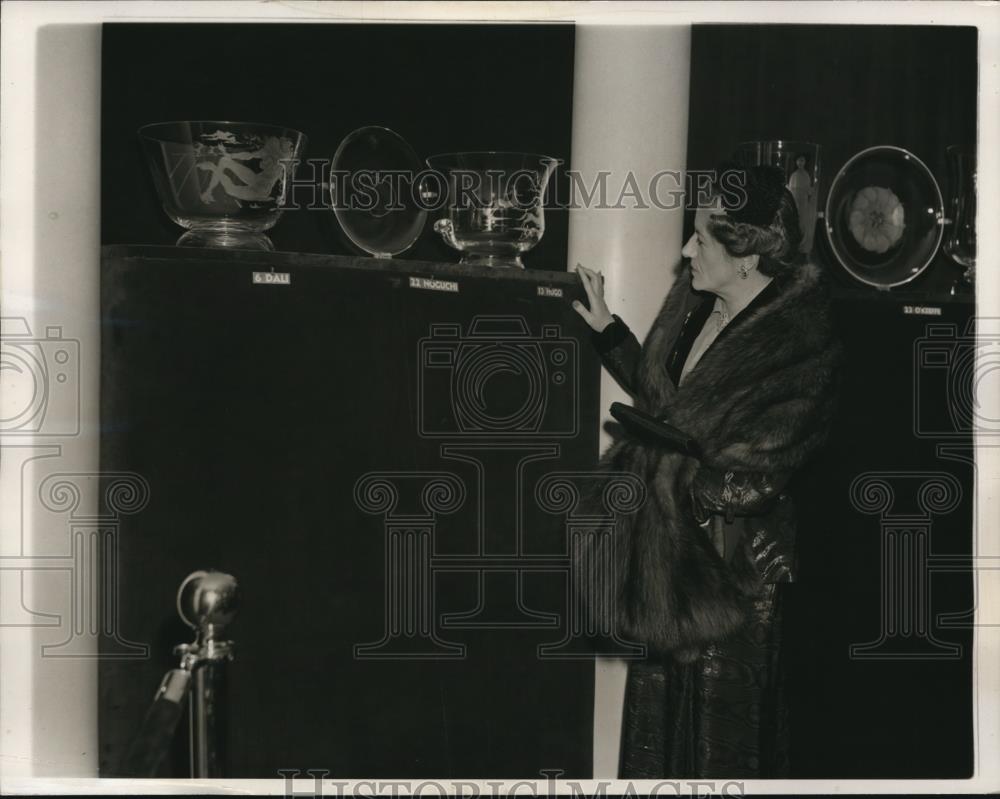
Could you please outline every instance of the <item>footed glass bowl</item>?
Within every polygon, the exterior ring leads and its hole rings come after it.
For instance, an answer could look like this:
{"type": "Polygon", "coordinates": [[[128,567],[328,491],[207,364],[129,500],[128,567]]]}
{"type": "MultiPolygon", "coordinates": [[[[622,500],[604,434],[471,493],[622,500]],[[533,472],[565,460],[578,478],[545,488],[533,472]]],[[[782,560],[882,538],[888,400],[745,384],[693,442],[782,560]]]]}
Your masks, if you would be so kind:
{"type": "Polygon", "coordinates": [[[218,247],[258,250],[273,250],[273,244],[264,232],[274,226],[280,217],[290,179],[305,147],[306,136],[297,130],[256,123],[216,121],[182,121],[150,124],[140,128],[138,132],[161,203],[169,219],[188,230],[175,242],[181,246],[218,247]]]}
{"type": "Polygon", "coordinates": [[[551,157],[515,152],[462,152],[428,157],[427,163],[439,177],[439,187],[432,187],[426,179],[424,185],[430,194],[447,193],[446,215],[435,222],[434,227],[448,245],[462,252],[461,263],[503,267],[524,268],[520,255],[536,246],[545,232],[544,199],[549,179],[560,161],[551,157]]]}

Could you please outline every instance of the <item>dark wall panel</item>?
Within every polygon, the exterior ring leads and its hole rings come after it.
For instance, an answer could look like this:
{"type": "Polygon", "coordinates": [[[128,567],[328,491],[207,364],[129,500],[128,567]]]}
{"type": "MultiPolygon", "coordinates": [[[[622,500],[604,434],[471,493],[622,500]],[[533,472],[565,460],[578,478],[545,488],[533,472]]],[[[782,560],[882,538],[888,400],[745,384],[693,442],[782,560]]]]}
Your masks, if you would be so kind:
{"type": "MultiPolygon", "coordinates": [[[[802,581],[791,592],[786,640],[792,664],[793,770],[801,778],[960,778],[972,774],[972,630],[967,620],[949,625],[938,616],[972,608],[971,572],[941,570],[932,557],[923,567],[883,554],[888,519],[862,511],[850,495],[853,480],[869,472],[896,473],[887,479],[896,498],[890,513],[921,517],[914,492],[921,476],[943,473],[956,480],[960,500],[949,512],[930,517],[929,547],[935,556],[968,556],[972,547],[973,458],[969,428],[954,427],[955,396],[971,390],[971,373],[960,366],[975,346],[967,325],[975,312],[971,292],[949,293],[961,270],[940,253],[925,274],[902,289],[883,294],[853,281],[829,256],[820,229],[813,257],[826,268],[835,292],[835,312],[847,357],[838,418],[826,452],[796,479],[802,581]],[[945,352],[940,368],[929,368],[917,358],[924,345],[945,352]],[[864,658],[850,646],[876,641],[890,632],[884,646],[864,658]],[[926,345],[931,324],[943,325],[952,332],[926,345]],[[911,611],[906,628],[890,610],[911,611]],[[886,562],[896,570],[892,579],[882,571],[886,562]],[[917,589],[926,591],[920,612],[917,589]],[[898,582],[907,568],[908,585],[898,582]]],[[[906,148],[924,160],[948,196],[946,146],[976,144],[977,30],[953,27],[756,25],[697,25],[693,30],[688,164],[691,169],[711,169],[743,140],[780,139],[816,141],[823,147],[820,209],[834,175],[853,154],[870,146],[890,144],[906,148]]]]}
{"type": "MultiPolygon", "coordinates": [[[[245,602],[231,630],[238,656],[229,669],[227,777],[278,778],[278,769],[324,768],[343,777],[539,776],[540,769],[558,768],[573,776],[590,775],[593,674],[591,661],[539,658],[538,645],[559,642],[566,630],[567,565],[551,561],[548,569],[521,568],[526,559],[566,555],[566,519],[540,508],[533,488],[549,472],[592,468],[597,456],[599,366],[584,325],[568,302],[583,295],[575,277],[542,271],[510,273],[438,266],[433,275],[457,283],[458,292],[410,288],[410,275],[428,275],[431,265],[298,256],[157,249],[142,255],[120,248],[103,263],[102,471],[136,471],[150,484],[150,506],[123,523],[119,536],[121,635],[152,647],[150,659],[101,662],[101,774],[115,776],[162,674],[177,663],[170,649],[193,635],[177,619],[173,597],[182,578],[198,568],[217,568],[237,576],[245,602]],[[453,473],[464,495],[453,510],[432,515],[433,573],[396,566],[392,574],[432,580],[426,619],[441,648],[424,636],[397,640],[407,657],[359,659],[354,646],[379,642],[387,628],[386,516],[365,511],[354,489],[359,478],[372,471],[400,473],[398,517],[428,512],[420,487],[436,472],[453,473]],[[290,286],[253,285],[251,272],[272,267],[292,274],[290,286]],[[447,615],[475,612],[480,601],[485,605],[475,619],[449,625],[447,615]],[[451,658],[412,658],[414,647],[439,656],[448,647],[451,658]],[[539,285],[564,291],[564,297],[538,297],[539,285]],[[430,350],[454,360],[450,367],[420,353],[430,350]],[[483,420],[515,418],[482,431],[483,420]]],[[[162,775],[185,776],[184,746],[179,742],[162,775]]],[[[425,523],[410,517],[404,529],[425,523]]]]}
{"type": "MultiPolygon", "coordinates": [[[[970,27],[884,25],[697,25],[693,28],[688,168],[712,169],[741,142],[766,139],[805,140],[822,145],[819,208],[823,210],[832,179],[849,158],[863,149],[883,144],[906,148],[926,163],[947,198],[949,179],[945,149],[950,145],[974,147],[977,141],[978,31],[970,27]]],[[[930,267],[908,287],[932,294],[947,294],[961,270],[941,253],[930,267]]],[[[832,279],[847,287],[860,286],[836,265],[830,269],[832,279]]],[[[820,222],[816,251],[826,260],[825,235],[820,222]]]]}

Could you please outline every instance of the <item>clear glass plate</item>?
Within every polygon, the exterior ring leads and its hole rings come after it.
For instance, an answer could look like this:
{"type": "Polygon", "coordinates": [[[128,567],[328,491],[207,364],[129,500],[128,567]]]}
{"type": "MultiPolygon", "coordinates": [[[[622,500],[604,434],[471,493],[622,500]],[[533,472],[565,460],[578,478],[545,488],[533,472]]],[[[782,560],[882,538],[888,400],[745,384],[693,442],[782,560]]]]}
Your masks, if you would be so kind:
{"type": "Polygon", "coordinates": [[[391,257],[403,253],[414,244],[426,225],[427,213],[419,204],[419,186],[414,183],[423,166],[410,145],[391,129],[378,126],[367,126],[353,131],[342,140],[333,158],[330,185],[332,206],[341,230],[349,244],[360,251],[378,257],[391,257]]]}

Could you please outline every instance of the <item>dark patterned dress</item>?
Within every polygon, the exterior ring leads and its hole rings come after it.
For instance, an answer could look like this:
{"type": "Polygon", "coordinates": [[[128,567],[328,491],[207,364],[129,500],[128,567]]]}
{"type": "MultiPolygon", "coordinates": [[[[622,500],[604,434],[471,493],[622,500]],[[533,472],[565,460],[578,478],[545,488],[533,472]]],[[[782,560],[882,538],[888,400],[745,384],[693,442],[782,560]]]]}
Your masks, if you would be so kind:
{"type": "MultiPolygon", "coordinates": [[[[619,777],[629,779],[678,778],[787,778],[789,735],[781,646],[782,604],[794,571],[794,512],[784,488],[790,475],[715,471],[702,466],[690,490],[692,511],[721,556],[728,560],[739,556],[751,560],[762,584],[747,624],[735,636],[704,648],[692,662],[681,662],[669,656],[630,662],[627,680],[619,777]]],[[[606,367],[626,389],[632,392],[641,346],[618,316],[614,323],[593,338],[606,367]]],[[[686,318],[666,368],[676,385],[693,343],[712,314],[713,298],[708,298],[686,318]]],[[[716,339],[733,334],[745,312],[774,298],[773,282],[722,330],[716,339]]]]}
{"type": "Polygon", "coordinates": [[[788,727],[781,661],[780,622],[782,594],[780,584],[768,584],[755,602],[752,620],[739,635],[723,644],[709,645],[693,663],[682,664],[672,660],[636,662],[629,665],[623,725],[620,777],[633,779],[675,777],[710,778],[782,778],[788,776],[788,727]]]}

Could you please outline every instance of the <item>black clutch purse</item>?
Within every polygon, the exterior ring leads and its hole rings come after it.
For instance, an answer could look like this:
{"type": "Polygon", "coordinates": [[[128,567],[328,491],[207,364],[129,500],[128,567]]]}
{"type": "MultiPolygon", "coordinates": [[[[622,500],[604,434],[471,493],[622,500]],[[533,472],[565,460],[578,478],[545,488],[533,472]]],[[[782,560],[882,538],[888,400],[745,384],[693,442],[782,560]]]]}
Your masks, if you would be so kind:
{"type": "Polygon", "coordinates": [[[610,407],[610,414],[628,431],[641,440],[695,457],[700,457],[700,449],[694,439],[677,428],[662,421],[636,408],[614,401],[610,407]]]}

